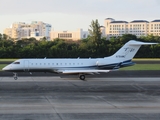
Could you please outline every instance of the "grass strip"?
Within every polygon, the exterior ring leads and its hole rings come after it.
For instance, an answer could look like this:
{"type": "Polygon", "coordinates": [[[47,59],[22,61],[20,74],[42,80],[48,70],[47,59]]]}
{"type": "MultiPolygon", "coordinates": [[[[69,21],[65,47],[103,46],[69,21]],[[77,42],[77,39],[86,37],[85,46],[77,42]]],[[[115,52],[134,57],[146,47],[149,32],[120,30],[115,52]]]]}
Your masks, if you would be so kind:
{"type": "Polygon", "coordinates": [[[160,70],[160,64],[135,64],[134,66],[124,67],[125,68],[120,68],[120,70],[160,70]]]}
{"type": "Polygon", "coordinates": [[[8,64],[0,64],[0,71],[2,71],[2,68],[6,66],[8,64]]]}
{"type": "Polygon", "coordinates": [[[12,62],[18,59],[0,59],[0,62],[12,62]]]}
{"type": "Polygon", "coordinates": [[[134,58],[133,61],[160,61],[160,59],[158,58],[134,58]]]}

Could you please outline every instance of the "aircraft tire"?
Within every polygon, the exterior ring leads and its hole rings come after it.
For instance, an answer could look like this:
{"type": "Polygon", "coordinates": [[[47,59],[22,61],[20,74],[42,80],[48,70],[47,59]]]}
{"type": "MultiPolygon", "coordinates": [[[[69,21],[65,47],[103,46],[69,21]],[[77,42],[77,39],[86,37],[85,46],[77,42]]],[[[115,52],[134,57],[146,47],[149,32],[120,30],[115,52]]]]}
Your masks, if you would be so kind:
{"type": "Polygon", "coordinates": [[[19,77],[14,77],[14,80],[17,80],[18,78],[19,77]]]}
{"type": "Polygon", "coordinates": [[[81,75],[78,77],[82,80],[85,80],[85,75],[81,75]]]}

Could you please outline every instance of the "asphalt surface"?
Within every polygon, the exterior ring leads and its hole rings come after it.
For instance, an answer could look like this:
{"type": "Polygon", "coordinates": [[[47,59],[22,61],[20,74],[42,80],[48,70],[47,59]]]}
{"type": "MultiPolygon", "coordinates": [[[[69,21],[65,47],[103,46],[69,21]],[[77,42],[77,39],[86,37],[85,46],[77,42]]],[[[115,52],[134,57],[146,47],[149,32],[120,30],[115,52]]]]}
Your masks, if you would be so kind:
{"type": "Polygon", "coordinates": [[[120,78],[115,77],[109,78],[89,78],[85,81],[78,80],[74,78],[60,78],[56,76],[44,77],[19,77],[19,79],[15,81],[12,77],[4,77],[0,76],[0,120],[160,120],[160,77],[144,77],[139,78],[135,77],[125,78],[124,77],[120,78]]]}
{"type": "MultiPolygon", "coordinates": [[[[119,78],[120,77],[128,77],[126,78],[133,77],[160,77],[160,70],[151,70],[153,71],[145,70],[147,71],[143,70],[144,71],[140,70],[139,71],[137,70],[138,71],[133,70],[125,71],[117,70],[119,71],[112,71],[108,73],[104,73],[97,75],[86,75],[86,78],[100,78],[115,77],[119,78]]],[[[78,78],[78,75],[66,75],[60,74],[50,73],[38,72],[34,72],[31,74],[28,72],[22,72],[18,73],[18,76],[21,77],[27,76],[28,77],[49,76],[58,76],[72,78],[72,77],[77,78],[78,78]]],[[[5,72],[1,71],[0,74],[1,77],[12,77],[13,75],[13,73],[11,72],[5,72]]]]}

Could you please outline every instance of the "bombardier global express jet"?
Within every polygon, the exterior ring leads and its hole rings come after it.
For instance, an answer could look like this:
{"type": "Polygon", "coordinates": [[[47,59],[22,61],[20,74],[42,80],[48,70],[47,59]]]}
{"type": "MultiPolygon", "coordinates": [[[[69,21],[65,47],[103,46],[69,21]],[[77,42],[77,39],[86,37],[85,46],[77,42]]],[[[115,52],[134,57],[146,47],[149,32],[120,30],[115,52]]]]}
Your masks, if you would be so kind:
{"type": "Polygon", "coordinates": [[[41,59],[21,59],[17,60],[3,68],[2,70],[5,71],[13,72],[15,81],[18,77],[17,76],[17,72],[50,72],[62,74],[77,74],[81,80],[85,80],[85,75],[89,74],[93,75],[92,74],[106,73],[109,72],[113,70],[116,70],[122,67],[125,67],[133,65],[132,59],[135,55],[141,46],[142,45],[147,45],[158,44],[156,43],[150,43],[135,41],[136,40],[131,40],[128,42],[113,55],[108,57],[101,58],[97,58],[91,59],[93,58],[85,59],[78,58],[76,59],[45,59],[47,58],[41,59]]]}

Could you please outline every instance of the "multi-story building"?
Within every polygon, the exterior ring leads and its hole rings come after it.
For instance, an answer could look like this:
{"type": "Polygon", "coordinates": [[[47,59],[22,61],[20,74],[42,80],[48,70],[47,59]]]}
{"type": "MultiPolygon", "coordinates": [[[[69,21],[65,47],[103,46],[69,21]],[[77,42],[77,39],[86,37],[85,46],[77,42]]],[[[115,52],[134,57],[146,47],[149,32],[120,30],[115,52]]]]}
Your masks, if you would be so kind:
{"type": "MultiPolygon", "coordinates": [[[[15,23],[12,24],[10,28],[6,28],[3,33],[14,39],[18,40],[24,38],[28,38],[33,37],[37,39],[38,40],[45,37],[48,40],[52,40],[56,38],[64,39],[69,40],[78,40],[88,38],[86,37],[90,34],[89,33],[88,31],[84,31],[81,29],[79,29],[75,31],[51,31],[51,25],[40,21],[34,21],[30,24],[27,24],[23,22],[15,23]]],[[[154,20],[150,22],[149,22],[145,20],[135,20],[130,22],[124,21],[117,21],[112,18],[106,18],[103,26],[100,27],[102,33],[102,37],[107,37],[108,39],[111,37],[116,37],[121,36],[124,34],[132,34],[138,36],[136,37],[145,36],[151,34],[155,35],[160,36],[160,20],[154,20]]]]}
{"type": "Polygon", "coordinates": [[[156,20],[149,22],[145,20],[135,20],[130,22],[124,21],[115,21],[115,20],[111,18],[107,18],[106,20],[105,18],[105,24],[104,22],[105,29],[106,27],[105,33],[107,37],[107,38],[114,37],[122,36],[124,34],[132,34],[138,36],[136,37],[145,36],[151,34],[160,36],[160,20],[156,20]]]}
{"type": "Polygon", "coordinates": [[[79,29],[75,31],[52,31],[50,32],[50,36],[51,40],[53,40],[57,38],[68,40],[77,40],[84,39],[88,37],[88,31],[84,31],[81,29],[79,29]]]}
{"type": "Polygon", "coordinates": [[[47,40],[51,39],[50,38],[51,25],[46,23],[44,23],[40,21],[34,21],[30,24],[27,24],[22,22],[14,23],[12,24],[10,28],[6,28],[4,31],[4,35],[5,34],[14,39],[18,39],[17,40],[24,38],[27,38],[34,37],[38,40],[39,40],[44,37],[46,37],[47,40]]]}

